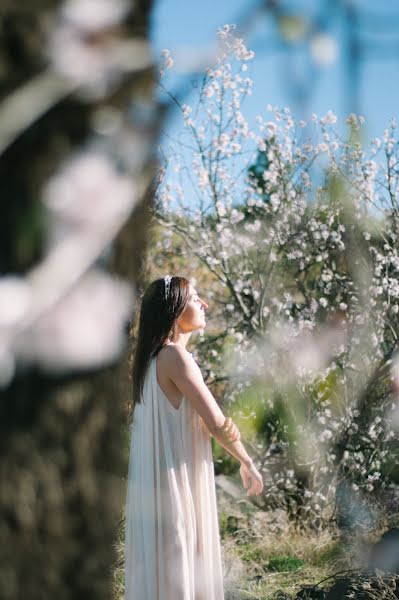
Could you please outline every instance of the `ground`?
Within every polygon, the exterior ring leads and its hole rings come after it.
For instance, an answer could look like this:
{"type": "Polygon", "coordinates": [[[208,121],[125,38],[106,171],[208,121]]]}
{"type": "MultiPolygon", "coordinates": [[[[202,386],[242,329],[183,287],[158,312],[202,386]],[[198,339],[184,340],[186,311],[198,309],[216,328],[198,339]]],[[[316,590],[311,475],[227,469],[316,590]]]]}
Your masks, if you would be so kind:
{"type": "MultiPolygon", "coordinates": [[[[289,522],[286,513],[282,510],[264,511],[257,506],[256,500],[252,501],[246,497],[245,491],[234,478],[220,474],[216,479],[217,483],[218,511],[225,579],[226,600],[283,600],[294,598],[300,589],[318,584],[322,588],[331,584],[333,575],[355,569],[365,558],[365,551],[380,536],[376,533],[368,534],[363,532],[346,537],[332,527],[323,531],[316,531],[309,527],[298,528],[289,522]]],[[[120,536],[118,543],[118,560],[114,572],[114,600],[123,600],[123,523],[121,523],[120,536]]]]}

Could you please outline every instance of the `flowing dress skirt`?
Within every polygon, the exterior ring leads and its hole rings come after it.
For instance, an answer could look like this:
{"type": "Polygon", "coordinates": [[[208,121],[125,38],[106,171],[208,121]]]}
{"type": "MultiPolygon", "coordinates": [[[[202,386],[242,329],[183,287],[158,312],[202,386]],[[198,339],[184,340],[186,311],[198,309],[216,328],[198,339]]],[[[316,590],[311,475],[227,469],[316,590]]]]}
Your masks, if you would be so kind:
{"type": "Polygon", "coordinates": [[[156,374],[156,356],[150,362],[144,385],[142,403],[136,404],[133,418],[126,510],[125,547],[125,600],[224,600],[222,565],[218,524],[213,462],[210,435],[200,416],[184,397],[178,409],[174,408],[160,388],[156,374]]]}

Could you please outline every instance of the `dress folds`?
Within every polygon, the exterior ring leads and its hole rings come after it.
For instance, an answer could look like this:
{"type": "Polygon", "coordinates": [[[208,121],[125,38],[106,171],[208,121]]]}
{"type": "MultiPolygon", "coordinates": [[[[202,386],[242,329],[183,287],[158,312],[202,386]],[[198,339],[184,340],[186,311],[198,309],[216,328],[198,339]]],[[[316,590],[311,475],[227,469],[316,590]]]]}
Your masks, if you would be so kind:
{"type": "Polygon", "coordinates": [[[135,405],[132,425],[127,496],[125,536],[125,600],[224,600],[222,566],[214,475],[214,468],[210,435],[200,416],[185,397],[177,410],[173,407],[158,384],[156,370],[156,357],[152,357],[147,371],[144,384],[142,402],[135,405]]]}

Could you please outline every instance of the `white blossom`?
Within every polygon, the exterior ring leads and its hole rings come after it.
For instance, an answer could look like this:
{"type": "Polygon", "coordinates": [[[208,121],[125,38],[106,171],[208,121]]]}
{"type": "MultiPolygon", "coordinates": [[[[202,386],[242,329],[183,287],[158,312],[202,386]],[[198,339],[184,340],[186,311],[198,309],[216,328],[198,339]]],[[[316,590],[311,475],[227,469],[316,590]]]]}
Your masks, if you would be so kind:
{"type": "Polygon", "coordinates": [[[133,298],[131,288],[127,283],[98,271],[93,270],[85,275],[75,288],[52,309],[35,322],[30,329],[22,334],[16,345],[17,355],[27,363],[34,362],[46,370],[58,373],[71,370],[92,369],[98,368],[116,359],[126,343],[126,326],[131,314],[133,298]]]}
{"type": "Polygon", "coordinates": [[[31,301],[31,291],[28,283],[22,277],[14,276],[5,276],[0,279],[0,329],[6,327],[11,327],[18,324],[25,316],[29,308],[31,301]]]}
{"type": "Polygon", "coordinates": [[[50,244],[56,243],[74,230],[91,229],[102,227],[121,215],[128,214],[132,208],[136,199],[135,186],[130,178],[118,172],[109,159],[102,155],[90,152],[76,157],[67,163],[49,180],[44,191],[43,200],[50,213],[51,219],[51,225],[49,239],[50,244]]]}

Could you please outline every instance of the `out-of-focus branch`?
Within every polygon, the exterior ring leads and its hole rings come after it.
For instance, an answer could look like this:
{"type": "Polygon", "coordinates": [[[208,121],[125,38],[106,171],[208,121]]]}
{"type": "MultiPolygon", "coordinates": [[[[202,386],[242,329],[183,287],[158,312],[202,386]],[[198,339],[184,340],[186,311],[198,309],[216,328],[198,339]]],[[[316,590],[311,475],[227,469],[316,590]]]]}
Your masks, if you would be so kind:
{"type": "MultiPolygon", "coordinates": [[[[52,107],[71,94],[78,92],[81,87],[79,82],[61,75],[52,69],[48,69],[28,82],[5,98],[0,105],[0,156],[9,145],[30,126],[52,107]]],[[[129,74],[138,73],[150,67],[153,63],[148,44],[142,40],[130,40],[117,42],[110,49],[116,58],[114,68],[122,70],[129,74]]]]}

